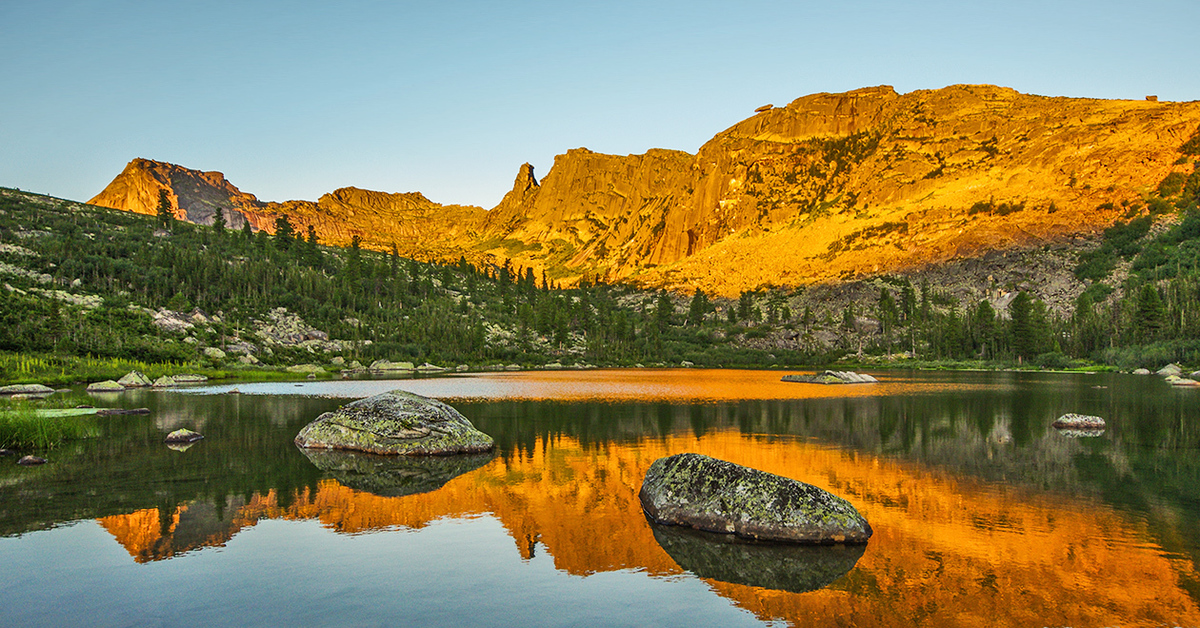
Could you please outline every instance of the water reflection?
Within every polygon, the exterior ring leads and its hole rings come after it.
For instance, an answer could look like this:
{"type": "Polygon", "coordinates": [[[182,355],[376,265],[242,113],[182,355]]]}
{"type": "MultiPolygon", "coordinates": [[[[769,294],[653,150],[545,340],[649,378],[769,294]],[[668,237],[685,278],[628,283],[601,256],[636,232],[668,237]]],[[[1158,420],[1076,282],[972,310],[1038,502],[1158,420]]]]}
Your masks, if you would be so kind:
{"type": "Polygon", "coordinates": [[[328,450],[309,448],[298,448],[315,466],[335,478],[344,486],[381,496],[396,497],[432,491],[442,487],[450,480],[485,465],[493,458],[493,454],[468,454],[448,456],[386,456],[340,450],[328,450]]]}
{"type": "Polygon", "coordinates": [[[659,525],[651,520],[650,524],[655,540],[680,567],[701,577],[727,583],[798,593],[813,591],[828,586],[849,573],[866,550],[866,545],[840,546],[809,546],[745,542],[731,535],[715,534],[683,527],[659,525]]]}

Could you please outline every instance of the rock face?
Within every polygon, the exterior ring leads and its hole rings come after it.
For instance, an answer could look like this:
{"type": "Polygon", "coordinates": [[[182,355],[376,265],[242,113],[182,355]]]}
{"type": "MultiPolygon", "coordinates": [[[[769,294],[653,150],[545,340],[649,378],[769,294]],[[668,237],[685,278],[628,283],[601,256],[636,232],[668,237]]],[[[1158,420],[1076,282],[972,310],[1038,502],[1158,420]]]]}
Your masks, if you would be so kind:
{"type": "Polygon", "coordinates": [[[457,455],[453,456],[385,456],[349,451],[305,448],[301,451],[315,466],[330,474],[345,486],[383,496],[396,497],[433,491],[438,489],[454,478],[479,468],[491,461],[494,456],[490,453],[457,455]]]}
{"type": "Polygon", "coordinates": [[[92,203],[153,214],[159,189],[168,189],[179,216],[208,225],[217,206],[229,208],[231,227],[248,220],[255,228],[273,231],[275,217],[286,214],[301,233],[312,224],[323,242],[343,246],[358,234],[366,247],[387,251],[396,242],[401,255],[455,261],[462,255],[475,262],[508,259],[523,267],[551,268],[567,279],[585,272],[690,292],[695,286],[726,297],[764,285],[803,285],[902,270],[1026,246],[1039,246],[1081,234],[1098,234],[1171,173],[1191,171],[1179,149],[1200,127],[1200,104],[1041,97],[989,85],[958,85],[899,94],[889,86],[803,96],[785,106],[765,109],[717,134],[695,153],[654,149],[639,155],[605,155],[580,148],[560,155],[540,182],[528,164],[521,166],[512,189],[493,210],[437,204],[418,193],[392,194],[344,187],[311,202],[264,203],[238,190],[220,175],[136,159],[92,203]]]}
{"type": "Polygon", "coordinates": [[[801,375],[795,374],[782,376],[781,381],[790,382],[830,384],[878,383],[877,379],[869,375],[846,371],[837,371],[827,370],[814,375],[801,375]]]}
{"type": "Polygon", "coordinates": [[[1065,414],[1052,423],[1053,427],[1062,429],[1083,430],[1100,430],[1105,429],[1106,424],[1103,418],[1095,416],[1072,414],[1065,414]]]}
{"type": "Polygon", "coordinates": [[[849,573],[866,550],[866,545],[811,546],[788,544],[769,544],[741,541],[732,535],[710,533],[677,526],[667,526],[651,523],[652,532],[657,542],[678,565],[698,576],[730,583],[801,593],[824,588],[849,573]]]}
{"type": "Polygon", "coordinates": [[[467,419],[447,404],[400,390],[392,391],[352,402],[335,411],[325,413],[303,428],[294,441],[302,448],[345,449],[377,454],[439,455],[489,452],[495,445],[491,437],[475,429],[467,419]]]}
{"type": "Polygon", "coordinates": [[[866,543],[872,534],[871,527],[849,502],[812,485],[698,454],[684,453],[656,460],[647,472],[639,496],[643,509],[652,520],[661,524],[685,526],[710,532],[729,533],[749,539],[810,544],[866,543]]]}

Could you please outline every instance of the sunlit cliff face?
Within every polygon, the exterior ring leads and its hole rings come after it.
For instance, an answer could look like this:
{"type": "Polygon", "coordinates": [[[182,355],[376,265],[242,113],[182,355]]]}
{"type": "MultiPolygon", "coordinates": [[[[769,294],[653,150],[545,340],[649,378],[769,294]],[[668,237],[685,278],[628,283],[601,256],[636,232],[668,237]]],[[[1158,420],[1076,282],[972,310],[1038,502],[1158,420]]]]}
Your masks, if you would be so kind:
{"type": "Polygon", "coordinates": [[[195,548],[227,543],[242,528],[265,518],[315,520],[334,532],[357,534],[402,528],[419,529],[435,520],[493,514],[507,529],[518,552],[527,560],[534,551],[549,553],[557,569],[579,576],[630,568],[661,577],[683,572],[656,541],[636,499],[642,477],[655,458],[686,451],[698,452],[811,483],[848,498],[871,523],[876,533],[852,572],[823,590],[798,594],[708,580],[714,590],[764,619],[778,618],[805,624],[870,626],[925,625],[1099,625],[1117,616],[1132,624],[1200,624],[1200,608],[1184,586],[1195,581],[1195,567],[1187,559],[1161,553],[1146,525],[1106,506],[962,478],[920,465],[840,450],[791,438],[765,437],[726,431],[701,436],[673,436],[585,446],[569,437],[539,438],[531,451],[510,450],[476,471],[460,476],[436,491],[393,499],[353,490],[333,480],[321,480],[315,491],[299,494],[284,508],[274,491],[255,495],[247,504],[229,500],[223,513],[201,503],[178,505],[169,515],[152,508],[99,521],[139,562],[167,558],[195,548]]]}
{"type": "Polygon", "coordinates": [[[345,246],[357,234],[368,248],[388,251],[394,243],[405,256],[454,262],[462,255],[475,262],[511,260],[570,282],[584,273],[691,292],[695,288],[727,296],[766,285],[802,285],[894,271],[1016,247],[1037,246],[1101,230],[1142,202],[1170,172],[1193,168],[1178,149],[1200,126],[1200,104],[1041,97],[989,85],[959,85],[899,94],[886,85],[837,94],[813,94],[751,116],[716,135],[695,153],[654,149],[640,155],[608,155],[577,148],[559,156],[540,183],[527,164],[521,167],[512,191],[492,210],[434,203],[418,193],[390,194],[344,187],[313,202],[264,203],[232,186],[221,174],[136,159],[91,203],[150,214],[156,211],[159,189],[167,189],[179,216],[208,225],[217,205],[235,210],[234,227],[244,220],[272,232],[276,216],[288,215],[301,232],[311,224],[325,243],[345,246]]]}

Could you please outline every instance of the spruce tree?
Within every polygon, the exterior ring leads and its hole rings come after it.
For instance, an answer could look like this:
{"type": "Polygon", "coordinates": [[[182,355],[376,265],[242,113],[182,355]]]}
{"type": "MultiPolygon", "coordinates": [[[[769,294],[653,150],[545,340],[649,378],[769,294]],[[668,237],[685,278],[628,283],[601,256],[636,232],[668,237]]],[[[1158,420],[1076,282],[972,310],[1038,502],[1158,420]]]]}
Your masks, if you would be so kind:
{"type": "Polygon", "coordinates": [[[223,208],[217,207],[214,214],[212,227],[218,236],[223,236],[226,228],[227,224],[223,208]]]}
{"type": "Polygon", "coordinates": [[[160,189],[157,210],[157,217],[161,225],[165,228],[170,229],[175,219],[172,206],[167,189],[160,189]]]}

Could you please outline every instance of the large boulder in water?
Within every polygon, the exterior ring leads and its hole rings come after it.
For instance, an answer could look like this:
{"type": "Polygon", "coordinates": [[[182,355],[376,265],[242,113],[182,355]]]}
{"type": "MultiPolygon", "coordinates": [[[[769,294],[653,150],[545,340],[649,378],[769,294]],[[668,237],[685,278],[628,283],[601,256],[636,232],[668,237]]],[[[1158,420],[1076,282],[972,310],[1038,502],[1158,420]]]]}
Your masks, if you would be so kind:
{"type": "Polygon", "coordinates": [[[684,453],[656,460],[647,472],[639,496],[643,509],[652,520],[661,524],[685,526],[710,532],[729,533],[749,539],[812,544],[866,543],[872,534],[871,527],[849,502],[817,487],[791,479],[694,453],[684,453]]]}
{"type": "Polygon", "coordinates": [[[755,542],[743,540],[733,535],[712,533],[676,526],[666,526],[652,523],[651,528],[656,541],[680,567],[700,577],[731,583],[801,593],[823,588],[843,577],[853,568],[866,549],[865,545],[832,545],[820,546],[755,542]]]}
{"type": "Polygon", "coordinates": [[[395,390],[352,402],[332,412],[325,413],[303,428],[294,441],[298,446],[306,448],[343,449],[388,455],[439,455],[486,452],[493,449],[494,443],[491,437],[479,431],[459,412],[445,403],[401,390],[395,390]]]}
{"type": "Polygon", "coordinates": [[[343,450],[311,449],[301,449],[305,456],[318,468],[331,475],[342,484],[353,489],[388,497],[396,497],[435,491],[454,478],[482,467],[493,459],[493,453],[469,454],[450,456],[386,456],[343,450]]]}

